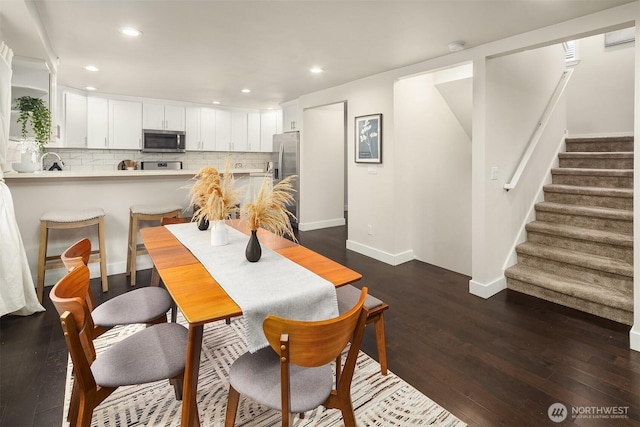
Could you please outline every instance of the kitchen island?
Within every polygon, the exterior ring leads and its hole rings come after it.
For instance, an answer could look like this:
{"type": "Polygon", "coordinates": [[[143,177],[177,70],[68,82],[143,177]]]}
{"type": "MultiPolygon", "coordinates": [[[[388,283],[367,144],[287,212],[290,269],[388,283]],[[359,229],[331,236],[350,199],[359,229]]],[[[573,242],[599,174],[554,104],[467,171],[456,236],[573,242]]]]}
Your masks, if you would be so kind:
{"type": "MultiPolygon", "coordinates": [[[[4,178],[13,198],[16,216],[32,274],[35,284],[37,272],[40,218],[45,211],[67,209],[81,209],[91,207],[101,207],[105,212],[107,271],[109,275],[126,272],[127,241],[129,218],[129,206],[139,204],[155,204],[178,203],[185,208],[184,216],[192,215],[189,209],[189,188],[193,183],[192,178],[197,171],[190,170],[108,170],[104,171],[68,171],[25,173],[5,172],[4,178]]],[[[60,253],[77,240],[88,236],[97,247],[97,227],[74,230],[51,230],[49,238],[49,254],[60,253]]],[[[258,169],[234,169],[232,172],[238,186],[249,185],[251,179],[261,179],[265,171],[258,169]]],[[[63,268],[46,271],[45,286],[51,286],[65,274],[63,268]]],[[[148,255],[138,257],[138,269],[151,268],[152,264],[148,255]]],[[[91,277],[99,277],[98,264],[91,263],[91,277]]]]}

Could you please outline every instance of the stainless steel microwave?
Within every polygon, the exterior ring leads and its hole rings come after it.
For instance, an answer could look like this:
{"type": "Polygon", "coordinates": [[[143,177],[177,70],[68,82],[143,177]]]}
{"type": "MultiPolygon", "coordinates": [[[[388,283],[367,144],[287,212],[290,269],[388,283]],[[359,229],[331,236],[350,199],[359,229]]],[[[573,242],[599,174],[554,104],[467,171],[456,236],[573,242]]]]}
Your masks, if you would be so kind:
{"type": "Polygon", "coordinates": [[[143,129],[143,137],[142,150],[143,152],[168,153],[181,153],[186,151],[186,147],[185,143],[186,139],[186,135],[184,131],[175,131],[159,130],[143,129]]]}

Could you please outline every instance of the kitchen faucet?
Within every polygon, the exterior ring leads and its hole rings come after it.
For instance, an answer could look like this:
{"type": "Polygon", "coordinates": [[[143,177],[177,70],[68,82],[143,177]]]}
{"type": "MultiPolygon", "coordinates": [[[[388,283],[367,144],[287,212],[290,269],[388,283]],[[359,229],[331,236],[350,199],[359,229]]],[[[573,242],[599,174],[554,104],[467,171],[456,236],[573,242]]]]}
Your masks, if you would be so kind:
{"type": "Polygon", "coordinates": [[[58,170],[62,170],[61,167],[65,165],[61,158],[57,153],[53,152],[47,152],[42,155],[41,160],[41,170],[44,171],[44,160],[46,156],[51,155],[55,156],[58,160],[59,164],[55,162],[49,170],[53,170],[56,169],[56,165],[58,170]]]}

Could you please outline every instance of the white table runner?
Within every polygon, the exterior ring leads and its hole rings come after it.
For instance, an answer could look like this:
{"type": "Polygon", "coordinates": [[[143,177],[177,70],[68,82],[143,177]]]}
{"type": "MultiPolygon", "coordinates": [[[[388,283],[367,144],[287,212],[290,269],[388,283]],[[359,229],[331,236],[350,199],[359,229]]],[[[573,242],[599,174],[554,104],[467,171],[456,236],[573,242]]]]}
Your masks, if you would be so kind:
{"type": "Polygon", "coordinates": [[[268,345],[262,329],[262,321],[270,314],[291,319],[312,321],[328,319],[338,316],[337,299],[334,285],[330,282],[272,250],[262,246],[262,256],[258,262],[252,263],[246,260],[245,251],[249,237],[229,226],[229,244],[215,247],[210,244],[211,231],[199,231],[195,223],[166,225],[171,232],[202,264],[227,293],[242,309],[246,326],[246,340],[249,351],[254,352],[268,345]]]}

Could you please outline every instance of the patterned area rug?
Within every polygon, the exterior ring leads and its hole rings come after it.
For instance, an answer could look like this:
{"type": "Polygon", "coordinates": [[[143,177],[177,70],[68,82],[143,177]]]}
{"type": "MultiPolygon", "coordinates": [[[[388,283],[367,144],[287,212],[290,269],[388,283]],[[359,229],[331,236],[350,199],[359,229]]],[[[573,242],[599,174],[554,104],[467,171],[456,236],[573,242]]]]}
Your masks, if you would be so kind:
{"type": "MultiPolygon", "coordinates": [[[[358,426],[467,426],[462,422],[391,372],[386,376],[380,375],[378,363],[360,351],[352,385],[352,397],[358,426]]],[[[202,426],[224,426],[228,388],[227,376],[230,363],[247,350],[243,338],[243,322],[237,318],[229,325],[221,322],[205,325],[198,388],[198,407],[202,426]]],[[[168,380],[140,386],[121,387],[94,411],[92,422],[93,427],[140,426],[180,426],[181,402],[175,400],[173,389],[168,380]]],[[[280,413],[241,397],[235,426],[267,427],[280,425],[280,413]]],[[[329,410],[322,407],[305,414],[305,419],[294,418],[294,426],[343,426],[340,410],[329,410]]],[[[98,354],[110,345],[139,330],[142,326],[134,325],[114,328],[96,340],[96,350],[98,354]]],[[[72,366],[69,360],[65,398],[64,420],[68,410],[72,381],[72,366]]],[[[178,322],[185,323],[179,314],[178,322]]],[[[69,426],[65,419],[63,426],[69,426]]]]}

